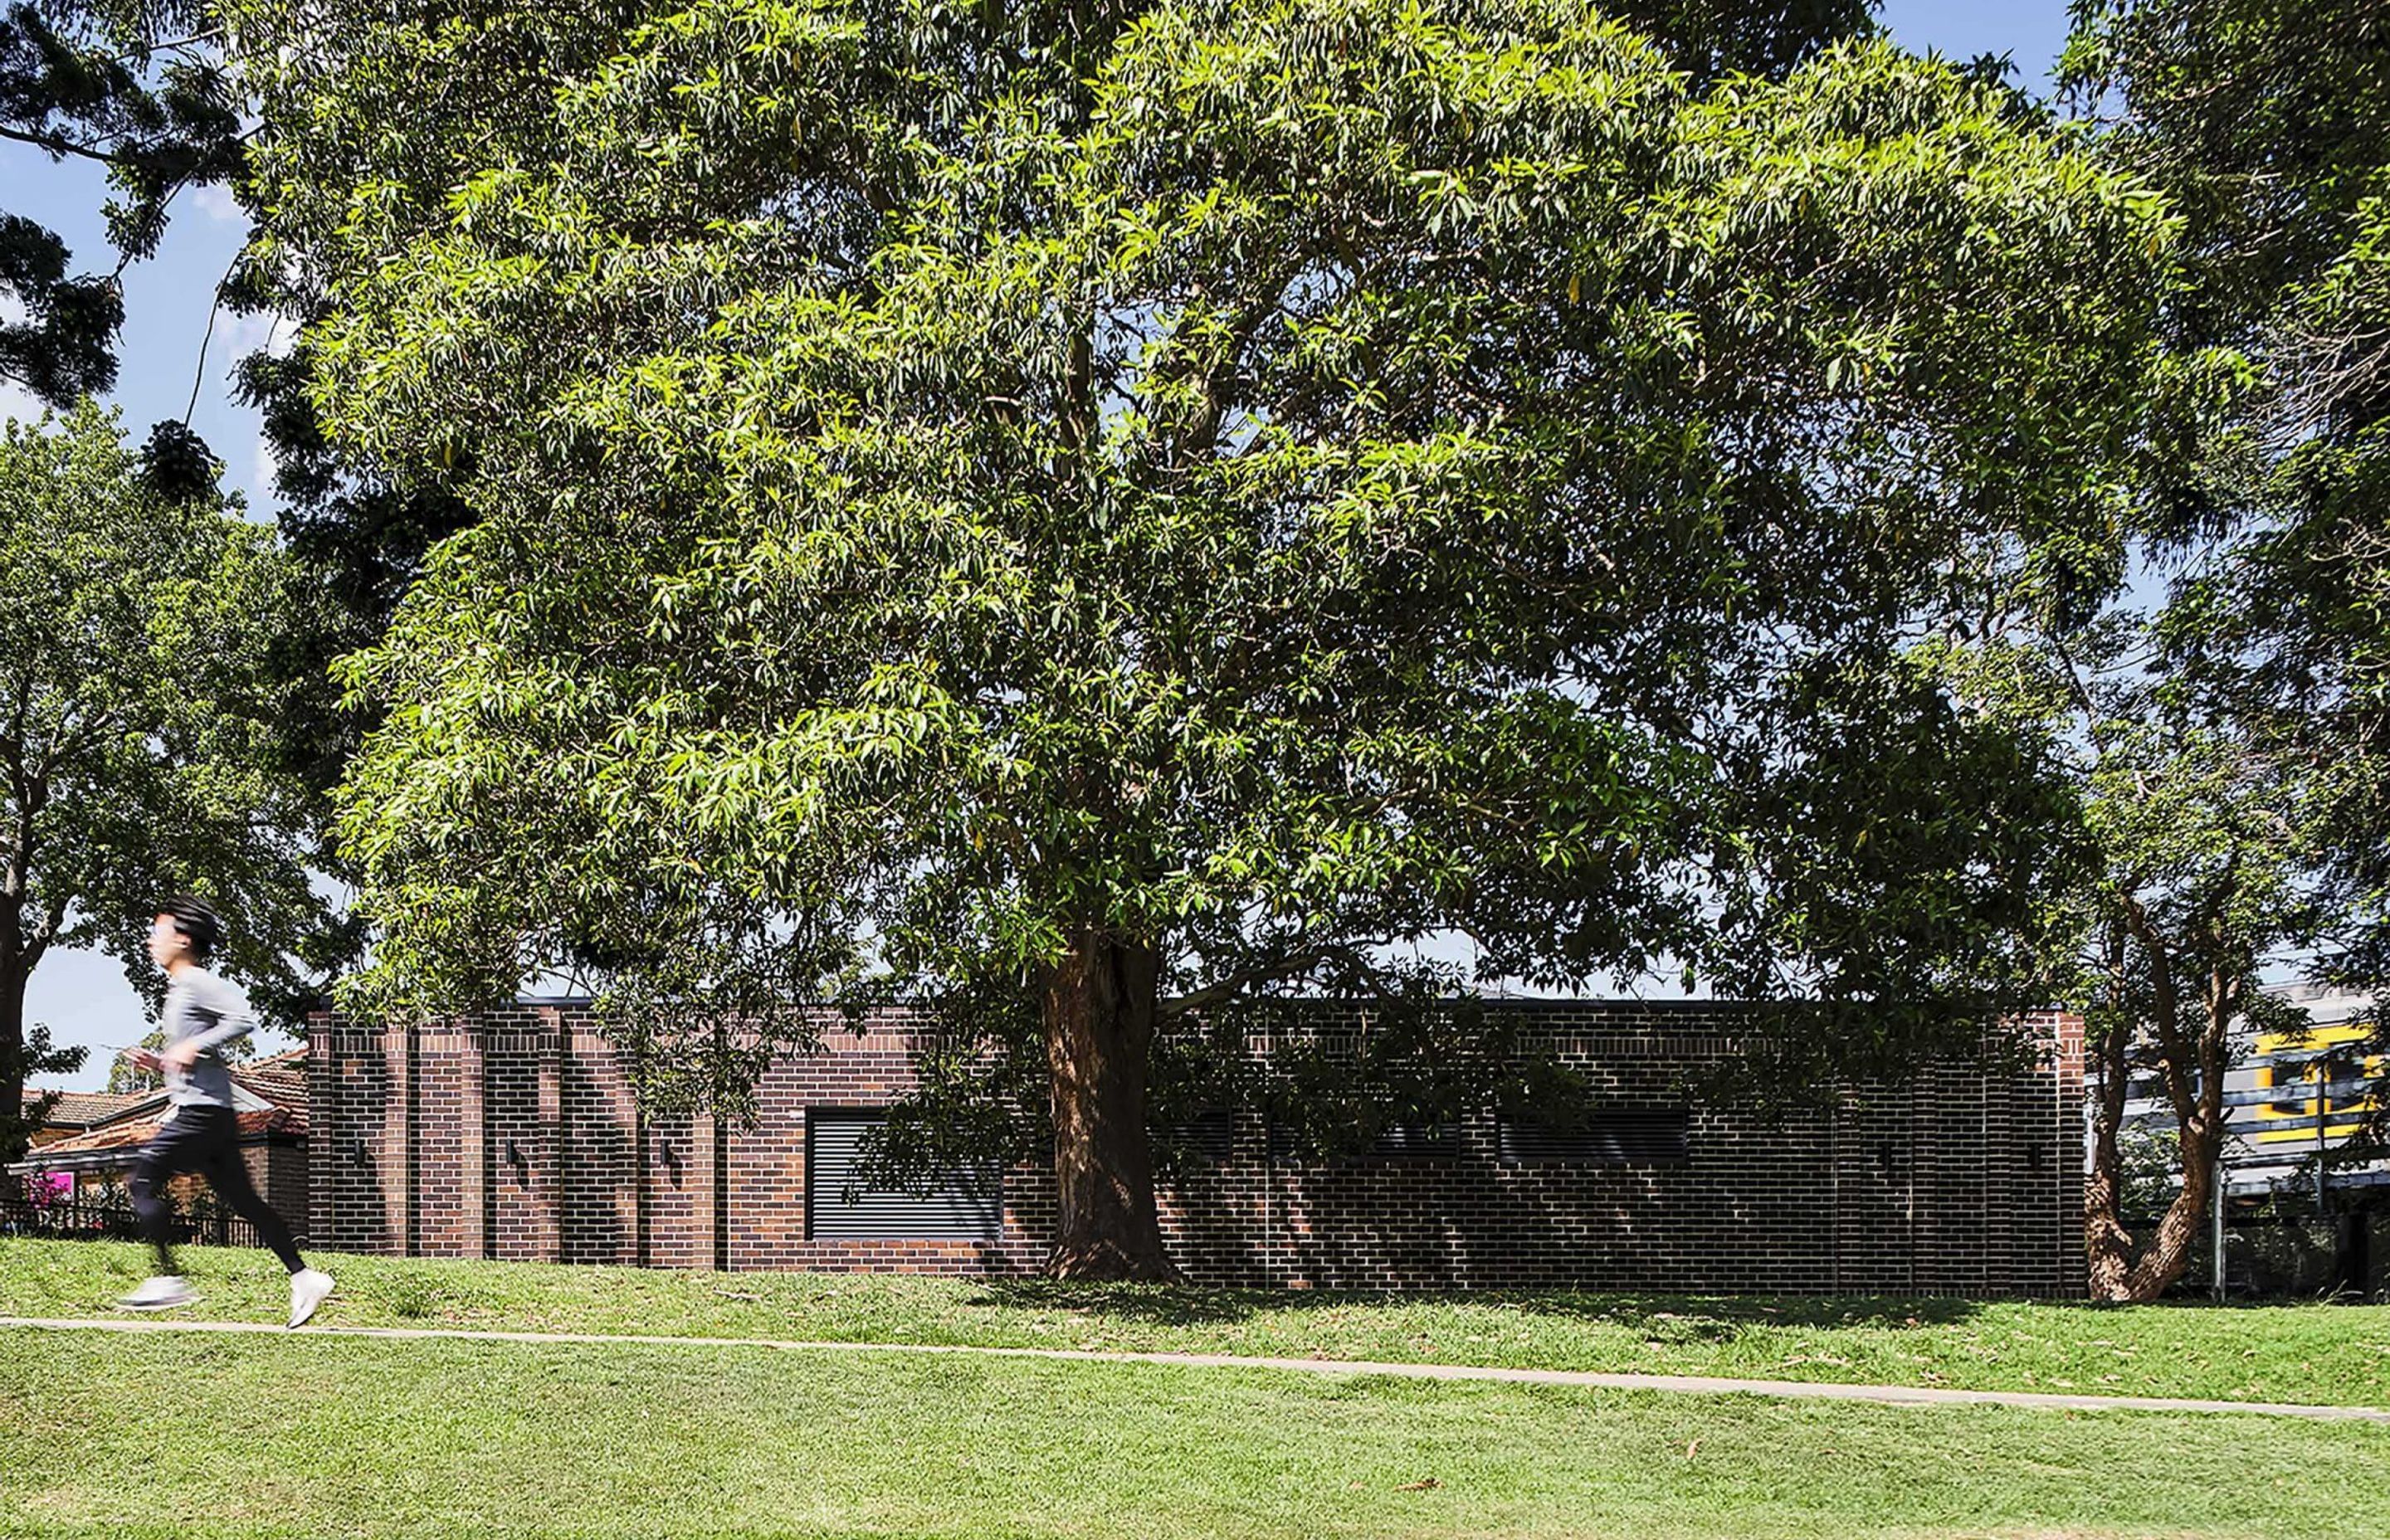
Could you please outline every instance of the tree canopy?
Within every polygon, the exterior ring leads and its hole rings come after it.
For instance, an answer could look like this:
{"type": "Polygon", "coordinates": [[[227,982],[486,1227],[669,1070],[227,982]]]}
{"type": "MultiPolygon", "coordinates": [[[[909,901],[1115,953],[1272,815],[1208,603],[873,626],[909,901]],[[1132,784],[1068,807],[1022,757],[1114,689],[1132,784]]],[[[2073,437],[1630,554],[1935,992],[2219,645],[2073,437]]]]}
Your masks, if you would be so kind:
{"type": "Polygon", "coordinates": [[[2163,320],[2171,345],[2230,385],[2174,414],[2170,463],[2143,480],[2148,537],[2175,579],[2164,630],[2172,668],[2223,682],[2211,692],[2264,758],[2300,789],[2277,810],[2297,820],[2311,906],[2309,935],[2289,956],[2332,982],[2390,998],[2390,107],[2379,86],[2390,61],[2390,26],[2373,6],[2345,2],[2272,7],[2236,0],[2124,0],[2083,7],[2066,64],[2078,90],[2107,117],[2106,153],[2165,192],[2184,215],[2183,277],[2163,320]]]}
{"type": "Polygon", "coordinates": [[[558,964],[590,968],[642,1072],[736,1083],[725,1022],[765,1053],[791,999],[921,995],[960,1004],[967,1038],[1043,1064],[1068,1272],[1158,1271],[1145,1127],[1155,1038],[1172,1018],[1257,992],[1458,985],[1417,945],[1466,935],[1478,976],[1563,984],[1687,965],[1731,988],[1985,1004],[2046,850],[1990,804],[2035,795],[2032,766],[1970,735],[1961,704],[1903,660],[1921,624],[1996,585],[2052,607],[2115,572],[2116,462],[2132,444],[2168,223],[2154,199],[2055,135],[2006,91],[1871,42],[1800,46],[1775,74],[1703,78],[1646,35],[1579,4],[761,5],[410,14],[245,0],[234,12],[265,108],[255,168],[265,254],[321,284],[313,394],[330,442],[369,461],[430,467],[474,521],[438,547],[386,640],[346,667],[357,696],[387,712],[348,776],[343,828],[383,940],[358,998],[392,1009],[466,1002],[558,964]],[[1795,803],[1837,812],[1831,869],[1768,824],[1795,803]],[[1914,945],[1878,967],[1852,906],[1889,894],[1914,945]]]}
{"type": "Polygon", "coordinates": [[[2068,62],[2082,89],[2113,103],[2112,155],[2164,189],[2186,215],[2185,281],[2165,322],[2178,348],[2205,348],[2241,366],[2242,388],[2190,422],[2178,474],[2155,510],[2154,533],[2190,557],[2178,630],[2183,641],[2239,668],[2245,700],[2265,710],[2280,743],[2332,777],[2336,806],[2315,853],[2337,883],[2345,925],[2335,945],[2351,982],[2390,984],[2390,859],[2379,833],[2390,816],[2390,107],[2379,86],[2390,60],[2390,29],[2373,6],[2343,2],[2281,8],[2229,0],[2138,0],[2087,8],[2068,62]]]}
{"type": "Polygon", "coordinates": [[[66,417],[0,430],[0,1148],[20,1149],[26,1133],[16,1118],[30,1061],[49,1052],[23,1018],[26,982],[53,948],[100,948],[122,961],[133,983],[155,1002],[164,985],[143,944],[159,898],[180,889],[207,894],[227,918],[226,970],[248,981],[268,1019],[291,1021],[349,952],[346,933],[311,885],[308,871],[324,817],[285,745],[289,686],[273,655],[317,622],[320,608],[265,528],[247,521],[221,494],[171,501],[155,491],[110,416],[85,403],[66,417]]]}
{"type": "Polygon", "coordinates": [[[106,276],[71,272],[71,253],[56,233],[25,215],[0,210],[0,291],[20,314],[0,321],[0,379],[13,379],[53,406],[67,408],[80,396],[106,391],[116,381],[115,336],[123,315],[120,277],[124,264],[155,252],[173,198],[186,186],[223,180],[236,173],[241,160],[234,93],[209,42],[216,33],[204,6],[186,0],[13,0],[0,19],[0,135],[57,159],[74,158],[104,165],[116,195],[105,209],[109,237],[122,260],[106,276]]]}

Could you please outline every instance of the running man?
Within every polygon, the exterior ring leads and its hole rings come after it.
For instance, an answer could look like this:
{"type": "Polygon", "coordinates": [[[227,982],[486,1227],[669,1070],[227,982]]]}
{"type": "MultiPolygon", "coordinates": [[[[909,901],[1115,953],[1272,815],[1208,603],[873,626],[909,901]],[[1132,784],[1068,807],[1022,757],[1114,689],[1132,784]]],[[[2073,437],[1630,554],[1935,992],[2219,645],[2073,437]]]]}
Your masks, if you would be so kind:
{"type": "Polygon", "coordinates": [[[136,1062],[155,1064],[163,1073],[170,1105],[166,1120],[137,1162],[129,1187],[144,1234],[157,1253],[159,1273],[118,1303],[126,1309],[159,1310],[187,1304],[197,1298],[178,1272],[170,1244],[172,1208],[164,1188],[175,1174],[199,1172],[237,1213],[248,1220],[290,1274],[290,1328],[302,1326],[335,1288],[332,1277],[304,1264],[285,1222],[254,1190],[240,1155],[232,1081],[220,1049],[251,1032],[257,1022],[245,994],[205,967],[222,936],[222,925],[212,909],[196,898],[177,897],[161,906],[147,941],[150,956],[169,976],[161,1023],[162,1051],[128,1050],[136,1062]]]}

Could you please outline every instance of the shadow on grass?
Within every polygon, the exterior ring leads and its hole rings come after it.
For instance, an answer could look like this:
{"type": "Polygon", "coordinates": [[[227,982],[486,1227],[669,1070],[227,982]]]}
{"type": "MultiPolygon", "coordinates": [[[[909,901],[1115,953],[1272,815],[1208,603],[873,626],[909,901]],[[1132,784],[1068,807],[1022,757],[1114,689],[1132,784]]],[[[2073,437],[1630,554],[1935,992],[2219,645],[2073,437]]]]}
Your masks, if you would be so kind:
{"type": "Polygon", "coordinates": [[[1531,1316],[1604,1323],[1649,1336],[1697,1341],[1728,1341],[1754,1327],[1925,1328],[1959,1324],[1979,1314],[1984,1302],[1954,1298],[1739,1297],[1569,1291],[1422,1291],[1417,1292],[1201,1289],[1158,1285],[1071,1283],[1048,1279],[1008,1279],[986,1282],[966,1303],[977,1306],[1072,1312],[1140,1325],[1176,1328],[1244,1324],[1258,1316],[1321,1313],[1352,1306],[1507,1310],[1531,1316]]]}

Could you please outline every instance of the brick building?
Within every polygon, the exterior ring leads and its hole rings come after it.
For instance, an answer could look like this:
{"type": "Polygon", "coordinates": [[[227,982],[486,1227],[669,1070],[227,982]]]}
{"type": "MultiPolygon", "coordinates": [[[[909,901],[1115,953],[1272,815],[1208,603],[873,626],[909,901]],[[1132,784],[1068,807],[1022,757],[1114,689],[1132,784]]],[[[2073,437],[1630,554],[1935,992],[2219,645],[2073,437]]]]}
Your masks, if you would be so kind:
{"type": "MultiPolygon", "coordinates": [[[[1304,1164],[1279,1159],[1258,1114],[1223,1120],[1206,1137],[1211,1164],[1161,1191],[1165,1243],[1189,1281],[1210,1285],[1317,1288],[1508,1287],[2065,1296],[2081,1292],[2081,1025],[2071,1017],[2037,1017],[2043,1061],[2020,1073],[1944,1064],[1900,1088],[1852,1086],[1826,1109],[1763,1120],[1749,1108],[1689,1101],[1685,1075],[1732,1053],[1746,1014],[1725,1003],[1519,1002],[1487,1007],[1523,1013],[1522,1037],[1585,1071],[1597,1090],[1588,1129],[1567,1136],[1486,1117],[1358,1159],[1304,1164]]],[[[644,1123],[585,1002],[530,1001],[472,1020],[408,1031],[325,1018],[310,1033],[311,1235],[319,1247],[366,1252],[736,1269],[882,1269],[984,1276],[1034,1274],[1043,1260],[1055,1210],[1050,1175],[1034,1167],[957,1174],[929,1199],[861,1188],[849,1170],[857,1134],[912,1083],[910,1027],[902,1015],[876,1018],[860,1036],[830,1020],[819,1051],[785,1057],[764,1077],[754,1128],[684,1117],[644,1123]]],[[[1323,1007],[1310,1032],[1351,1030],[1357,1007],[1323,1007]]]]}

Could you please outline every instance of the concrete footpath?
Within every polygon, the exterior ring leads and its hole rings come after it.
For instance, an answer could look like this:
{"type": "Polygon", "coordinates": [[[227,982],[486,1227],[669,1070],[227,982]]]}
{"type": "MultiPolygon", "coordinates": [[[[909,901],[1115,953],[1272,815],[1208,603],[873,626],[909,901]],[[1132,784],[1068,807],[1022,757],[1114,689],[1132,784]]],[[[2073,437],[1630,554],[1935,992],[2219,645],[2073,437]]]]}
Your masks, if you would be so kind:
{"type": "Polygon", "coordinates": [[[0,1316],[0,1329],[49,1330],[500,1342],[536,1345],[635,1345],[692,1350],[739,1349],[814,1353],[935,1354],[1278,1371],[1345,1377],[1374,1376],[1447,1381],[1491,1381],[1632,1392],[1849,1401],[1908,1406],[1989,1405],[2042,1410],[2224,1414],[2364,1422],[2390,1426],[2390,1408],[1733,1379],[1689,1376],[1156,1352],[1118,1352],[1050,1348],[790,1341],[769,1339],[541,1332],[424,1328],[311,1326],[297,1332],[268,1323],[180,1320],[156,1317],[80,1319],[0,1316]]]}

